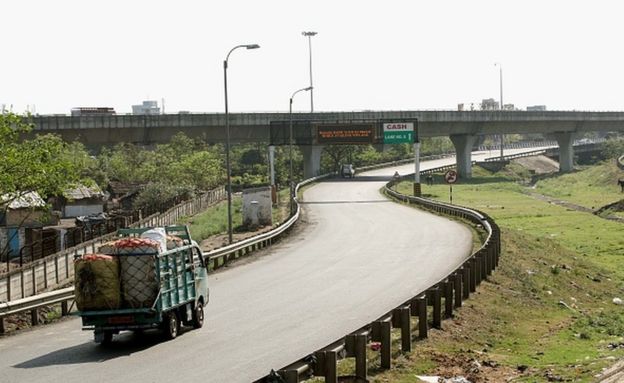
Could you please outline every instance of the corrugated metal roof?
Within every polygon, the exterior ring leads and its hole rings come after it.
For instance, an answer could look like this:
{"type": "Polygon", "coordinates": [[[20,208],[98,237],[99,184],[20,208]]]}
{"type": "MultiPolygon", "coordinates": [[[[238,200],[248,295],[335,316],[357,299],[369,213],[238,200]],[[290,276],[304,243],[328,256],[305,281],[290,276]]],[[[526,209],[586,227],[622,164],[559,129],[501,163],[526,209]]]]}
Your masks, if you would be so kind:
{"type": "Polygon", "coordinates": [[[14,210],[22,208],[45,207],[46,205],[45,201],[43,200],[37,192],[29,192],[16,198],[15,199],[15,194],[5,194],[0,197],[1,204],[5,204],[6,202],[10,201],[8,208],[14,210]]]}
{"type": "Polygon", "coordinates": [[[95,185],[89,187],[82,185],[74,188],[66,189],[64,190],[63,195],[66,198],[70,200],[78,200],[96,198],[103,198],[104,195],[102,191],[99,186],[95,185]]]}

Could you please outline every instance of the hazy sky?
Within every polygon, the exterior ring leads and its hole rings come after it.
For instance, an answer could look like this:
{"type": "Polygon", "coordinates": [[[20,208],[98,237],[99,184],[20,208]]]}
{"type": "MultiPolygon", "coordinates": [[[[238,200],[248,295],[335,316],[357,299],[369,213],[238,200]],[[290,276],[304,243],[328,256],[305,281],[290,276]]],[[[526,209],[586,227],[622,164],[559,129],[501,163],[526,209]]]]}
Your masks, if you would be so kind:
{"type": "MultiPolygon", "coordinates": [[[[504,101],[524,109],[528,105],[545,104],[549,110],[624,110],[624,4],[620,1],[524,1],[418,1],[318,0],[314,1],[230,0],[221,1],[95,0],[3,0],[0,4],[1,61],[0,103],[20,113],[32,104],[40,114],[67,113],[75,106],[111,106],[123,114],[145,99],[165,100],[165,111],[224,112],[223,61],[228,51],[237,44],[258,43],[262,49],[236,51],[230,56],[228,74],[230,112],[287,111],[290,94],[309,84],[308,41],[300,33],[306,29],[319,32],[312,40],[315,111],[456,109],[458,103],[480,102],[483,98],[499,98],[499,71],[494,62],[503,63],[504,101]]],[[[307,111],[310,107],[309,94],[297,94],[294,111],[307,111]]]]}

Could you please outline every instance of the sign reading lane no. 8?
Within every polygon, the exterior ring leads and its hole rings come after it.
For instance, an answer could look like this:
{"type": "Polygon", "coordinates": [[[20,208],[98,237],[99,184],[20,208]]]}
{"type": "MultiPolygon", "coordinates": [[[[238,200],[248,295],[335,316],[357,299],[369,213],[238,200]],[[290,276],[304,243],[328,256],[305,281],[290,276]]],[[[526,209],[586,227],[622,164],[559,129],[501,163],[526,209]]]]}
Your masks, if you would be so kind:
{"type": "Polygon", "coordinates": [[[410,122],[405,123],[383,123],[384,144],[391,144],[410,143],[414,143],[414,123],[410,122]]]}
{"type": "Polygon", "coordinates": [[[317,141],[320,144],[366,144],[373,143],[374,139],[374,125],[369,123],[370,124],[323,124],[317,125],[317,130],[318,134],[317,141]]]}

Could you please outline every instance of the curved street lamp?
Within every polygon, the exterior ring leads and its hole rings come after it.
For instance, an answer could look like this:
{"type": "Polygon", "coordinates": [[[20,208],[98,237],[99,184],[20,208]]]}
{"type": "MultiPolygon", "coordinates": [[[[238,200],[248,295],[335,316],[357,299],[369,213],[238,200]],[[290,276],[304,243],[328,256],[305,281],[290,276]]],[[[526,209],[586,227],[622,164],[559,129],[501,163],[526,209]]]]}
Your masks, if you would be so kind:
{"type": "Polygon", "coordinates": [[[229,245],[233,242],[232,219],[232,199],[231,176],[230,151],[230,128],[228,104],[227,72],[229,56],[235,50],[239,48],[254,49],[260,48],[259,44],[248,44],[244,45],[237,45],[229,51],[223,63],[224,73],[225,116],[226,130],[226,163],[227,195],[228,232],[229,245]]]}
{"type": "Polygon", "coordinates": [[[309,31],[305,31],[301,33],[304,37],[308,37],[309,53],[309,73],[310,83],[309,87],[310,89],[310,93],[311,113],[315,112],[314,111],[313,102],[313,91],[312,70],[312,54],[311,37],[312,37],[318,34],[318,32],[309,31]]]}
{"type": "Polygon", "coordinates": [[[296,94],[303,91],[310,91],[314,88],[311,86],[299,89],[292,94],[289,101],[289,170],[290,204],[290,214],[293,215],[294,203],[294,193],[293,170],[293,132],[292,109],[293,99],[296,94]]]}
{"type": "MultiPolygon", "coordinates": [[[[500,109],[502,112],[503,108],[503,83],[502,64],[500,63],[495,63],[494,66],[498,66],[499,68],[499,74],[500,102],[500,109]]],[[[503,151],[504,138],[504,136],[502,132],[501,131],[500,138],[500,156],[502,162],[504,157],[503,151]]]]}

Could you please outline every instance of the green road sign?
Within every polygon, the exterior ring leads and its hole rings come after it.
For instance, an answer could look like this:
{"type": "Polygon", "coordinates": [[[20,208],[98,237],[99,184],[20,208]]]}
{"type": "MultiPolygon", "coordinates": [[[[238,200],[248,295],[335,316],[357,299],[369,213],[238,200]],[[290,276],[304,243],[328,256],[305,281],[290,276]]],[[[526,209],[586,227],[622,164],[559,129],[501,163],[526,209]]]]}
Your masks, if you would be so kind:
{"type": "Polygon", "coordinates": [[[407,123],[384,123],[383,126],[384,144],[393,144],[410,143],[414,143],[414,124],[411,122],[407,123]]]}

